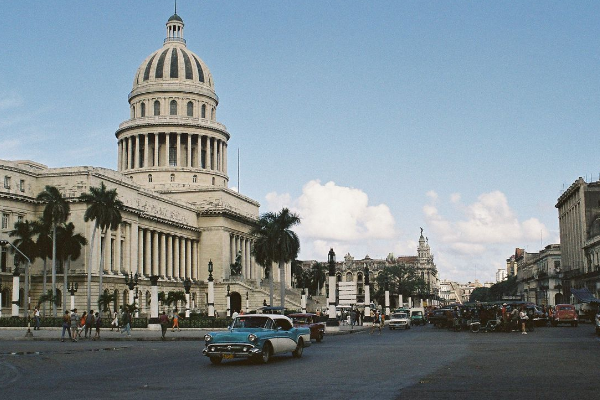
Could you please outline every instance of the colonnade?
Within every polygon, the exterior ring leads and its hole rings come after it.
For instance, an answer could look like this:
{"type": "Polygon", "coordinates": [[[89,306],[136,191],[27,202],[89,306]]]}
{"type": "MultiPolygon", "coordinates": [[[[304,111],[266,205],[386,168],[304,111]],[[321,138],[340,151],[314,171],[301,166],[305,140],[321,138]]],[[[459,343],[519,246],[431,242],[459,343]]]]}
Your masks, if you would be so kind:
{"type": "Polygon", "coordinates": [[[199,279],[199,269],[198,263],[200,246],[198,238],[162,232],[155,229],[136,226],[126,222],[109,234],[97,239],[102,241],[102,247],[104,264],[103,269],[107,274],[136,273],[142,276],[157,275],[164,279],[182,280],[188,278],[195,280],[199,279]]]}
{"type": "Polygon", "coordinates": [[[118,143],[118,170],[122,171],[141,168],[158,167],[183,167],[198,168],[217,171],[227,174],[227,141],[218,138],[205,135],[176,132],[158,132],[152,133],[137,134],[121,138],[118,143]]]}
{"type": "Polygon", "coordinates": [[[259,279],[260,277],[255,268],[255,264],[251,255],[251,251],[253,243],[252,239],[241,235],[231,234],[230,237],[230,264],[234,264],[238,254],[241,254],[242,276],[247,279],[259,279]]]}

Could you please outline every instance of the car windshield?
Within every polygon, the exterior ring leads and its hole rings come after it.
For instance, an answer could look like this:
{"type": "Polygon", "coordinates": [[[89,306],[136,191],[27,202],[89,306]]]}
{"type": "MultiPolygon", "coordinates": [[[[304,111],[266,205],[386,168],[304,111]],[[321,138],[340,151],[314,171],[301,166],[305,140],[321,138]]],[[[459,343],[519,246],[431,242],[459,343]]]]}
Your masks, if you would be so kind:
{"type": "Polygon", "coordinates": [[[423,315],[421,311],[415,311],[411,313],[413,314],[411,315],[416,316],[421,316],[423,315]]]}
{"type": "Polygon", "coordinates": [[[303,324],[308,324],[312,323],[311,318],[312,317],[293,317],[293,319],[294,323],[303,324]]]}
{"type": "Polygon", "coordinates": [[[392,318],[397,319],[405,319],[407,318],[407,314],[403,313],[396,313],[392,315],[392,318]]]}
{"type": "Polygon", "coordinates": [[[267,324],[271,319],[267,317],[255,316],[251,317],[247,317],[241,316],[243,317],[237,317],[234,322],[232,328],[265,328],[267,324]]]}

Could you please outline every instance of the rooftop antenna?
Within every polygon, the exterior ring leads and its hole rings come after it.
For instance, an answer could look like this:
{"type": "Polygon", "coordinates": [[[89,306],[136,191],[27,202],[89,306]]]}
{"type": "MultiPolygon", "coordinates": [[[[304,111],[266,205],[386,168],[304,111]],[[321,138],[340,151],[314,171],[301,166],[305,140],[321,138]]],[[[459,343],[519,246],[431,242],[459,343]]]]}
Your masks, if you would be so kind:
{"type": "Polygon", "coordinates": [[[175,14],[177,14],[177,0],[174,1],[175,9],[175,14]]]}
{"type": "Polygon", "coordinates": [[[238,193],[241,193],[240,186],[240,150],[238,146],[238,152],[237,173],[238,193]]]}

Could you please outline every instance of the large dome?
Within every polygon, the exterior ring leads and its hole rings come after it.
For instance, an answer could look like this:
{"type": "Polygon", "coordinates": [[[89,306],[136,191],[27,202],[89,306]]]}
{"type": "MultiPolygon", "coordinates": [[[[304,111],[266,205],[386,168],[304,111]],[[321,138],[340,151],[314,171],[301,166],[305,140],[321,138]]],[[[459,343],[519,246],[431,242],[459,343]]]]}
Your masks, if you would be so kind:
{"type": "Polygon", "coordinates": [[[175,13],[167,22],[167,36],[164,41],[163,47],[154,52],[144,60],[136,72],[133,84],[132,94],[143,87],[158,84],[164,87],[164,85],[185,84],[196,86],[196,91],[202,87],[214,93],[214,85],[211,73],[201,58],[187,48],[183,33],[183,20],[175,13]]]}

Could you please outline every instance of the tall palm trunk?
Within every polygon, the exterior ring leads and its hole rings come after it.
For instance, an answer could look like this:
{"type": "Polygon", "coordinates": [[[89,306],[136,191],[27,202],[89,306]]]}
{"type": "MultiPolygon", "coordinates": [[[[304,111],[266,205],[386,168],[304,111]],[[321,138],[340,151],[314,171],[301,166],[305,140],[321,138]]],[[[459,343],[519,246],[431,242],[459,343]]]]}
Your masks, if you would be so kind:
{"type": "MultiPolygon", "coordinates": [[[[44,258],[43,263],[43,294],[46,294],[47,292],[47,262],[46,258],[44,258]]],[[[46,314],[46,302],[44,302],[43,305],[43,315],[45,318],[46,314]]]]}
{"type": "Polygon", "coordinates": [[[93,225],[92,235],[90,243],[90,251],[88,263],[87,268],[88,268],[87,275],[87,311],[91,310],[91,291],[92,271],[93,253],[95,241],[95,237],[97,228],[96,224],[93,225]]]}
{"type": "MultiPolygon", "coordinates": [[[[62,313],[63,313],[68,309],[67,305],[67,301],[68,279],[68,275],[67,264],[64,259],[63,262],[63,291],[62,295],[63,299],[63,306],[62,313]]],[[[69,257],[68,261],[69,263],[68,265],[70,269],[70,257],[69,257]]]]}
{"type": "MultiPolygon", "coordinates": [[[[281,297],[280,302],[282,308],[284,309],[285,307],[285,264],[281,259],[279,262],[280,283],[280,293],[281,297]]],[[[283,314],[283,309],[282,312],[283,314]]]]}
{"type": "Polygon", "coordinates": [[[53,317],[57,317],[56,296],[56,252],[57,245],[56,242],[56,231],[57,227],[55,223],[53,226],[52,241],[53,241],[52,258],[52,292],[53,298],[52,305],[53,317]]]}
{"type": "MultiPolygon", "coordinates": [[[[99,246],[100,251],[100,255],[99,274],[99,298],[104,294],[103,291],[103,280],[104,260],[104,254],[106,249],[102,249],[102,245],[99,246]]],[[[101,243],[103,241],[102,236],[100,236],[101,243]]]]}
{"type": "Polygon", "coordinates": [[[271,261],[269,268],[269,274],[270,294],[270,301],[269,306],[273,306],[274,296],[274,292],[273,273],[273,264],[271,261]]]}

